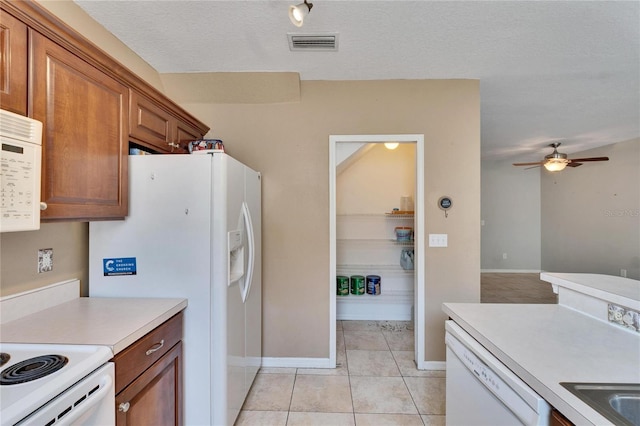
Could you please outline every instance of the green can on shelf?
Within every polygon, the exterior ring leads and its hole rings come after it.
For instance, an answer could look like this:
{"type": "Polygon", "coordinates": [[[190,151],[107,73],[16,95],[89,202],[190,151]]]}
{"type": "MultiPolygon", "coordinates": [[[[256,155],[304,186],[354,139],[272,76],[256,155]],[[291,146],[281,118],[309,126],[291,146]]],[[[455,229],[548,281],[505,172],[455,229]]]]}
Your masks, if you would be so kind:
{"type": "Polygon", "coordinates": [[[349,277],[347,276],[337,276],[336,280],[337,282],[337,295],[340,296],[345,296],[349,295],[349,277]]]}
{"type": "Polygon", "coordinates": [[[365,277],[360,275],[353,275],[350,277],[351,287],[351,294],[358,295],[363,295],[365,292],[365,277]]]}

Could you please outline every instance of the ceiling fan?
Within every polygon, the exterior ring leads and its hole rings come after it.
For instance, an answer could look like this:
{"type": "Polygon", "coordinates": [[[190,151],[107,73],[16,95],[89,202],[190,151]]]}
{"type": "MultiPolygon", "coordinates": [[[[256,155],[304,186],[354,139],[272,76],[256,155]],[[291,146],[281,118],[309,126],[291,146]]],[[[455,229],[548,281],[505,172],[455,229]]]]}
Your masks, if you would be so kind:
{"type": "Polygon", "coordinates": [[[609,157],[598,157],[584,158],[568,159],[566,154],[557,152],[557,148],[562,144],[558,142],[549,144],[549,146],[554,148],[553,153],[546,155],[544,160],[539,162],[519,163],[513,163],[514,166],[543,166],[550,171],[562,171],[566,166],[573,167],[577,167],[581,165],[585,162],[608,161],[609,157]]]}

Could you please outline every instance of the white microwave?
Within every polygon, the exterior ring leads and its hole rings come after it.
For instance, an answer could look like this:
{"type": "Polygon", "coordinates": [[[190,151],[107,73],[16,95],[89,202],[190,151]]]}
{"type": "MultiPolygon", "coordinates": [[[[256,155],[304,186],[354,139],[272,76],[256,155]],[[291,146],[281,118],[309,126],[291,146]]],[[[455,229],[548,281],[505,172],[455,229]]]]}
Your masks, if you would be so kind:
{"type": "Polygon", "coordinates": [[[0,110],[0,232],[6,232],[36,230],[40,228],[40,203],[42,139],[42,123],[36,120],[4,110],[0,110]]]}

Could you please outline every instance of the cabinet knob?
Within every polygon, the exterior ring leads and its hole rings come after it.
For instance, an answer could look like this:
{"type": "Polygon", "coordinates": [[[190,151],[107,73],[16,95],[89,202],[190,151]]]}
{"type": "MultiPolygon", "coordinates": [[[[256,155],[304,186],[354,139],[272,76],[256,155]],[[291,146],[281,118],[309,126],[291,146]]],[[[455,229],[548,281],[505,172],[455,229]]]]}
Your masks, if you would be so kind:
{"type": "Polygon", "coordinates": [[[47,203],[45,202],[40,202],[40,210],[43,211],[47,209],[48,207],[47,203]]]}
{"type": "Polygon", "coordinates": [[[129,410],[130,406],[130,404],[129,402],[119,403],[118,409],[119,411],[125,413],[129,410]]]}

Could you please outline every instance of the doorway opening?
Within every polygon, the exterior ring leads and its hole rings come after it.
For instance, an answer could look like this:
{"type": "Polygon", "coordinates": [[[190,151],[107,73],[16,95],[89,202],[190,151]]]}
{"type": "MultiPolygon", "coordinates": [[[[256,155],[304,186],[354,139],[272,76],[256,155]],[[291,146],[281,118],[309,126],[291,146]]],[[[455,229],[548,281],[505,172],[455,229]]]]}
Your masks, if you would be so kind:
{"type": "MultiPolygon", "coordinates": [[[[374,320],[378,319],[401,320],[412,320],[414,325],[414,358],[418,369],[425,369],[424,353],[424,135],[411,134],[407,135],[330,135],[330,286],[330,365],[336,367],[336,322],[338,318],[374,320]],[[383,144],[397,143],[403,151],[412,152],[414,170],[411,185],[399,189],[394,201],[390,201],[387,187],[386,195],[374,200],[373,205],[362,206],[362,201],[354,190],[339,191],[339,177],[347,169],[367,155],[379,155],[384,151],[383,144]],[[363,276],[370,272],[381,277],[382,284],[380,296],[362,295],[337,296],[337,277],[351,272],[363,276]],[[378,259],[368,265],[360,259],[350,260],[365,252],[378,259]],[[402,234],[402,228],[412,228],[413,237],[408,242],[402,234]],[[344,244],[360,246],[351,252],[344,244]],[[409,206],[411,202],[413,213],[399,209],[409,206]],[[395,252],[395,261],[386,261],[395,252]],[[385,283],[388,283],[389,295],[385,293],[385,283]],[[407,188],[413,189],[413,194],[406,194],[407,188]],[[369,236],[362,239],[363,233],[369,236]],[[407,288],[408,281],[412,288],[407,288]]],[[[350,185],[354,185],[352,178],[350,185]]]]}

